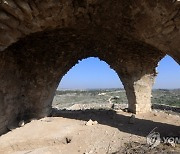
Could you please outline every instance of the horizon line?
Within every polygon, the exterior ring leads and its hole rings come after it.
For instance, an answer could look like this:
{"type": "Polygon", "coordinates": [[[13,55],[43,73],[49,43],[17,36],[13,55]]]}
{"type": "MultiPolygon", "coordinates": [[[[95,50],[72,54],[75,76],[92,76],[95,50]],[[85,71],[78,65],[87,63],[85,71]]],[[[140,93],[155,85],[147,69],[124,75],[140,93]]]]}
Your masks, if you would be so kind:
{"type": "MultiPolygon", "coordinates": [[[[123,88],[60,88],[55,90],[104,90],[117,89],[121,89],[126,90],[123,88]]],[[[180,90],[180,88],[152,88],[152,90],[180,90]]]]}

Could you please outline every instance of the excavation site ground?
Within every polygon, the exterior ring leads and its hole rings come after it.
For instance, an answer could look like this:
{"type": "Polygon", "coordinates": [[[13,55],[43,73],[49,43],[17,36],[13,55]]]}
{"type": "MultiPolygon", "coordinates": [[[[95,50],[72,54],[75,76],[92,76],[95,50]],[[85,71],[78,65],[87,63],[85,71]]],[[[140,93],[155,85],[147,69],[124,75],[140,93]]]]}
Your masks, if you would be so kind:
{"type": "MultiPolygon", "coordinates": [[[[0,153],[5,154],[25,154],[29,153],[34,154],[44,153],[57,154],[112,154],[119,154],[123,153],[132,154],[146,153],[153,154],[160,153],[175,154],[180,152],[180,147],[178,143],[163,143],[163,136],[164,137],[180,137],[180,125],[178,107],[176,107],[176,112],[169,109],[165,111],[161,105],[161,109],[153,109],[152,112],[136,115],[132,119],[132,113],[128,113],[126,109],[127,103],[122,103],[118,100],[111,100],[114,104],[114,109],[112,108],[112,104],[109,103],[109,98],[115,97],[118,92],[117,90],[112,90],[110,91],[93,91],[94,94],[92,98],[99,97],[102,99],[95,100],[90,99],[92,92],[84,91],[76,91],[66,92],[68,91],[57,92],[53,102],[53,110],[51,116],[40,119],[33,119],[21,127],[14,128],[6,134],[0,137],[0,153]],[[151,131],[158,132],[162,138],[162,143],[152,148],[148,142],[147,144],[147,137],[151,131]],[[69,103],[58,103],[58,99],[62,97],[66,98],[69,103]],[[85,96],[89,100],[90,104],[85,100],[85,96]],[[76,97],[76,103],[71,101],[75,100],[74,97],[76,97]],[[111,95],[111,97],[107,96],[111,95]]],[[[170,93],[175,93],[171,91],[170,93]]]]}

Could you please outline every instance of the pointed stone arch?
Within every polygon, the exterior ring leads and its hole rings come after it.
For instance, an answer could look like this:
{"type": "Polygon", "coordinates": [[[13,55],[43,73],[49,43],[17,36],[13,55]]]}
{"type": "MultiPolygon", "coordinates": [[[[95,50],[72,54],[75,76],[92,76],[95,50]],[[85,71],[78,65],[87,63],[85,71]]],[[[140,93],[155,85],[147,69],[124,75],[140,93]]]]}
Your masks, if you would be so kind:
{"type": "Polygon", "coordinates": [[[63,77],[58,86],[57,90],[75,90],[98,89],[110,89],[123,88],[122,82],[121,82],[119,77],[117,73],[111,67],[110,69],[110,65],[104,61],[101,60],[97,57],[87,57],[87,58],[80,60],[78,60],[78,63],[69,70],[63,77]]]}
{"type": "Polygon", "coordinates": [[[129,110],[135,113],[150,111],[150,96],[152,83],[151,78],[153,79],[155,75],[155,71],[154,69],[162,55],[158,50],[148,45],[140,44],[141,48],[134,50],[139,44],[136,41],[129,45],[129,48],[123,49],[122,46],[118,48],[108,47],[103,42],[97,41],[89,37],[85,38],[83,34],[77,34],[71,30],[60,29],[60,30],[51,31],[36,33],[18,41],[3,52],[1,52],[2,65],[1,72],[2,72],[1,79],[1,89],[6,94],[2,94],[2,99],[1,106],[3,111],[1,117],[4,117],[7,122],[6,125],[9,123],[9,119],[14,120],[17,118],[23,118],[42,117],[46,116],[50,113],[52,100],[59,81],[68,70],[78,62],[78,60],[92,56],[97,57],[106,62],[117,72],[123,83],[127,92],[127,96],[129,101],[129,110]],[[140,95],[143,94],[144,100],[149,102],[143,102],[140,95]],[[141,85],[144,88],[140,93],[141,85]],[[146,54],[141,52],[146,50],[146,54]],[[148,93],[143,93],[144,90],[148,93]],[[143,110],[141,109],[143,104],[143,110]],[[147,110],[144,110],[146,106],[147,110]]]}

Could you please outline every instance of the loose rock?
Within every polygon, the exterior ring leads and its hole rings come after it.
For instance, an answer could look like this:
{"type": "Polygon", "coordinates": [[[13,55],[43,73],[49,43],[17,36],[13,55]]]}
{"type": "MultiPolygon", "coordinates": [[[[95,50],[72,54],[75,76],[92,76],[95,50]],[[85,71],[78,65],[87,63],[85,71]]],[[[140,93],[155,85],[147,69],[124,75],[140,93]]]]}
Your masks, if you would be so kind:
{"type": "Polygon", "coordinates": [[[10,131],[14,130],[15,129],[17,128],[14,126],[10,126],[12,125],[8,126],[7,125],[7,129],[10,131]]]}
{"type": "Polygon", "coordinates": [[[98,122],[96,121],[92,121],[91,119],[85,124],[88,126],[90,126],[98,124],[98,122]]]}
{"type": "Polygon", "coordinates": [[[21,121],[20,121],[18,125],[19,127],[23,127],[25,124],[24,120],[23,120],[21,121]]]}
{"type": "Polygon", "coordinates": [[[131,124],[134,124],[135,122],[135,115],[132,115],[129,120],[130,125],[131,124]]]}

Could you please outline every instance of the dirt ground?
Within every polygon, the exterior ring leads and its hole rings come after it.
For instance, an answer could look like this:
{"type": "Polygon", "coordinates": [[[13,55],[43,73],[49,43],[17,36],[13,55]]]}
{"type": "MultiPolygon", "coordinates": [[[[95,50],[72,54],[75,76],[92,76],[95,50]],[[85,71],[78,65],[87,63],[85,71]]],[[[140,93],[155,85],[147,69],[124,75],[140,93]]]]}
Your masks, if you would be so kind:
{"type": "Polygon", "coordinates": [[[140,153],[180,153],[180,147],[178,143],[174,147],[170,145],[161,143],[156,147],[151,149],[146,141],[146,137],[154,128],[155,131],[160,133],[161,137],[173,136],[180,137],[180,124],[179,115],[173,115],[162,112],[152,111],[152,113],[136,115],[135,119],[130,118],[132,114],[127,112],[110,110],[99,110],[92,109],[84,111],[80,110],[73,111],[65,110],[55,110],[52,116],[37,120],[33,120],[22,127],[17,128],[0,137],[0,154],[11,154],[9,153],[18,154],[118,154],[125,153],[129,154],[140,153]],[[91,125],[86,125],[90,119],[99,123],[97,124],[91,125]]]}

